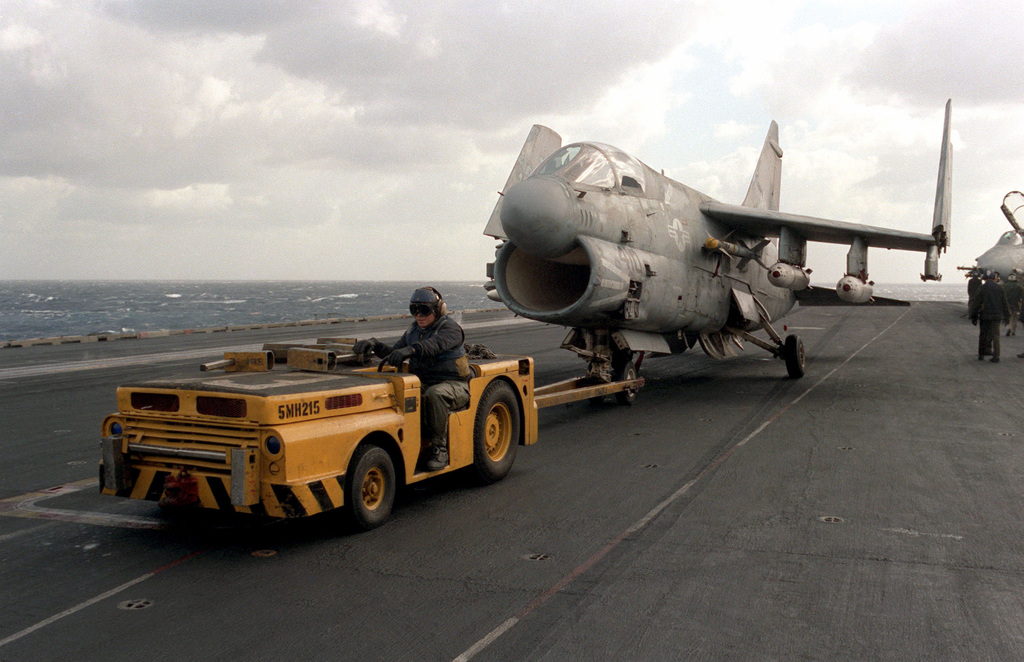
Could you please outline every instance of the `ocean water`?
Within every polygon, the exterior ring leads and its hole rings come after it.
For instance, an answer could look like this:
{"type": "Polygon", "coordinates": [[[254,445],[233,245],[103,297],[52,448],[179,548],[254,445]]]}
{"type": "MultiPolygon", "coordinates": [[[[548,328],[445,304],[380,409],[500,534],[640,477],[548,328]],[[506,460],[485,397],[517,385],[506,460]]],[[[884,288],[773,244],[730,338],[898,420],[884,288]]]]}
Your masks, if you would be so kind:
{"type": "MultiPolygon", "coordinates": [[[[185,329],[331,318],[348,318],[405,313],[409,296],[422,282],[317,281],[0,281],[0,341],[61,336],[185,329]]],[[[953,283],[925,283],[875,286],[876,295],[911,300],[966,301],[966,284],[961,281],[953,283]]],[[[441,291],[451,311],[502,307],[487,298],[482,281],[431,283],[441,291]]]]}
{"type": "MultiPolygon", "coordinates": [[[[423,282],[303,281],[0,281],[0,341],[61,336],[185,329],[331,318],[348,318],[407,313],[409,296],[423,282]]],[[[487,299],[483,281],[429,283],[440,291],[451,310],[500,308],[501,304],[487,299]]]]}

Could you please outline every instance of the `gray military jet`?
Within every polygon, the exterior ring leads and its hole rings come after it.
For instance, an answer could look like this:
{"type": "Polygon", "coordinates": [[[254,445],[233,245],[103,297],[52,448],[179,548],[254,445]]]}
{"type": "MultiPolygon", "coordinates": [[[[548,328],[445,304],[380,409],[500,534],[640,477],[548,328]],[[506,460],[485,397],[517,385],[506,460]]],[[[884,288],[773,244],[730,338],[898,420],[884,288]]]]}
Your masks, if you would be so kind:
{"type": "Polygon", "coordinates": [[[865,303],[872,299],[872,284],[867,275],[867,249],[871,247],[925,252],[924,280],[939,280],[938,259],[949,243],[951,191],[950,99],[946,105],[932,233],[922,234],[779,212],[781,160],[777,123],[772,122],[743,204],[724,204],[663,175],[618,149],[602,143],[580,142],[562,147],[560,136],[546,127],[534,125],[483,233],[501,240],[494,263],[488,265],[491,294],[520,316],[572,328],[562,346],[588,361],[587,377],[605,381],[634,378],[645,354],[675,354],[698,344],[713,359],[733,356],[745,340],[784,360],[790,377],[802,377],[805,368],[802,341],[793,334],[783,339],[771,325],[794,307],[800,292],[808,291],[811,271],[805,266],[807,241],[849,244],[846,274],[837,284],[836,296],[844,302],[865,303]],[[767,332],[767,340],[751,334],[760,328],[767,332]]]}
{"type": "Polygon", "coordinates": [[[998,274],[1005,280],[1013,272],[1024,273],[1024,230],[1014,215],[1024,206],[1024,193],[1017,191],[1011,191],[1005,195],[1000,208],[1014,230],[1004,233],[994,246],[977,258],[975,267],[957,267],[960,269],[969,271],[969,275],[980,273],[990,270],[998,274]]]}

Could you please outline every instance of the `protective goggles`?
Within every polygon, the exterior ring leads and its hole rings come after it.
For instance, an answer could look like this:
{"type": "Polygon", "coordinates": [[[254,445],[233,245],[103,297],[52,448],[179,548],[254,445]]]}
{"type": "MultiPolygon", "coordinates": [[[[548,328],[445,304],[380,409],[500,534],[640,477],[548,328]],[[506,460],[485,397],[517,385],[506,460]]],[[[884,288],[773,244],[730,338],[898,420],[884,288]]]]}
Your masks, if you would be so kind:
{"type": "Polygon", "coordinates": [[[411,314],[415,316],[430,316],[433,312],[433,307],[427,304],[415,303],[410,305],[409,309],[411,314]]]}

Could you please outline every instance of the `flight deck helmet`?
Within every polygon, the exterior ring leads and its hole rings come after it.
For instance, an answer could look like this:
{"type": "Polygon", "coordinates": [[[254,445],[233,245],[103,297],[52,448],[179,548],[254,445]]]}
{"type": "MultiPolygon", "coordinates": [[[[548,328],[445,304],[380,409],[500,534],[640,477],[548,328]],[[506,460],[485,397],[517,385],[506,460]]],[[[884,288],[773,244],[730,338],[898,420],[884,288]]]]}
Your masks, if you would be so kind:
{"type": "Polygon", "coordinates": [[[439,291],[432,287],[426,286],[415,290],[410,299],[410,312],[415,315],[418,310],[423,310],[423,305],[438,318],[439,318],[447,313],[447,308],[439,291]]]}
{"type": "Polygon", "coordinates": [[[996,275],[994,271],[990,269],[986,269],[982,277],[984,281],[985,280],[990,280],[995,279],[996,275]]]}

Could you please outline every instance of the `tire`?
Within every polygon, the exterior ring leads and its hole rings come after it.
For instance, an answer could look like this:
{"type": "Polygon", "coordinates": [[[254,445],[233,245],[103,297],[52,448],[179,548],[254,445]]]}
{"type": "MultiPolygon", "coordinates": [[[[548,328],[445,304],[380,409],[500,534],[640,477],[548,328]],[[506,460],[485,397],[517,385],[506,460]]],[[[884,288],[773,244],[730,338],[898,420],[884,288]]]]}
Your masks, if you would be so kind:
{"type": "Polygon", "coordinates": [[[370,530],[384,523],[389,516],[394,503],[396,491],[396,475],[393,463],[389,454],[377,445],[367,444],[359,447],[353,456],[346,474],[345,489],[346,509],[353,523],[361,530],[370,530]]]}
{"type": "MultiPolygon", "coordinates": [[[[637,379],[637,371],[632,361],[627,361],[620,369],[616,370],[614,376],[616,381],[637,379]]],[[[637,393],[637,389],[628,389],[616,393],[615,396],[617,402],[622,405],[628,406],[632,406],[635,400],[637,393]]]]}
{"type": "Polygon", "coordinates": [[[474,467],[482,483],[489,484],[500,480],[510,471],[518,449],[520,434],[520,411],[519,402],[513,389],[507,382],[498,380],[491,383],[483,392],[476,411],[473,436],[474,452],[474,467]]]}
{"type": "Polygon", "coordinates": [[[782,354],[786,364],[788,375],[792,378],[797,379],[803,377],[805,373],[805,361],[803,344],[797,335],[790,335],[785,338],[782,354]]]}

